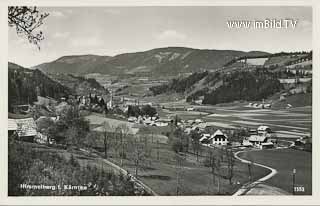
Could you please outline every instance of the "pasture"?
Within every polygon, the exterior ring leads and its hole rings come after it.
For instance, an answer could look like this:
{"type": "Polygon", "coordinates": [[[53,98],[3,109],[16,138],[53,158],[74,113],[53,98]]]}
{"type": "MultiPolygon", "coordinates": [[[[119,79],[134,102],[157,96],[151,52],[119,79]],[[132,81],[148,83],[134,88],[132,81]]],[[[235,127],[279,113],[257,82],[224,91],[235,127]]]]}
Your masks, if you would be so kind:
{"type": "Polygon", "coordinates": [[[311,133],[312,127],[312,109],[309,107],[303,107],[279,110],[267,109],[260,109],[250,108],[243,106],[218,107],[220,106],[195,106],[196,111],[186,111],[180,110],[178,111],[171,109],[162,110],[162,115],[167,117],[176,115],[180,118],[185,120],[192,119],[203,119],[211,125],[221,128],[233,129],[239,127],[257,128],[258,126],[263,125],[269,126],[272,130],[279,134],[279,137],[284,138],[299,138],[300,136],[304,136],[311,133]]]}
{"type": "Polygon", "coordinates": [[[279,150],[271,150],[251,151],[244,153],[239,154],[240,157],[246,159],[250,155],[254,162],[263,164],[271,167],[277,170],[279,172],[265,183],[280,188],[292,194],[292,172],[294,168],[296,169],[295,182],[295,186],[301,186],[305,188],[305,192],[296,192],[295,195],[312,195],[312,154],[308,152],[290,149],[281,149],[279,150]],[[283,164],[284,161],[287,164],[283,164]]]}

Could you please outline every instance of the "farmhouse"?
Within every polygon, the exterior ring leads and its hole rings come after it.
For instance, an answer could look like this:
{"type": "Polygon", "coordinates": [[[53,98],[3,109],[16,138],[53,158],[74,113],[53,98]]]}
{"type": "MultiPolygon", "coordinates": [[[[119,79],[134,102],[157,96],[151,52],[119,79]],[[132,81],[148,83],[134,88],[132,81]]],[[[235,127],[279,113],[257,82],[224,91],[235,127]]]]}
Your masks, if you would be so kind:
{"type": "Polygon", "coordinates": [[[220,131],[222,130],[218,130],[209,138],[210,144],[215,145],[225,145],[228,143],[228,139],[227,141],[228,137],[222,132],[220,131]]]}
{"type": "Polygon", "coordinates": [[[206,134],[202,134],[200,140],[199,138],[200,143],[205,144],[209,144],[209,139],[211,135],[207,133],[206,134]]]}
{"type": "Polygon", "coordinates": [[[259,144],[263,143],[267,142],[267,136],[265,135],[252,135],[248,137],[248,141],[253,145],[261,145],[259,144]]]}
{"type": "Polygon", "coordinates": [[[26,118],[24,119],[15,119],[15,121],[18,127],[17,129],[17,133],[20,140],[29,141],[29,142],[33,142],[34,138],[37,134],[37,127],[35,122],[33,118],[26,118]]]}
{"type": "Polygon", "coordinates": [[[267,134],[267,133],[271,133],[271,129],[267,126],[259,126],[257,130],[259,136],[260,135],[267,134]]]}

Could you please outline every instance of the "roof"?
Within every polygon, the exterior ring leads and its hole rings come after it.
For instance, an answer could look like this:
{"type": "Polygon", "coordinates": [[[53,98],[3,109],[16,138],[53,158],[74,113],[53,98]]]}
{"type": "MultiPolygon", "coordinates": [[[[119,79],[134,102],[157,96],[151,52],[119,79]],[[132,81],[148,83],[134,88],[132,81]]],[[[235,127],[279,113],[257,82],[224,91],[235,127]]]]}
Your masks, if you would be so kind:
{"type": "Polygon", "coordinates": [[[218,129],[210,138],[211,139],[215,137],[216,136],[225,136],[227,139],[227,137],[222,131],[218,129]]]}
{"type": "Polygon", "coordinates": [[[209,138],[210,136],[210,134],[203,134],[203,138],[202,136],[199,140],[200,142],[204,140],[209,138]]]}
{"type": "Polygon", "coordinates": [[[17,130],[18,127],[15,120],[13,119],[8,119],[8,129],[9,131],[13,131],[17,130]]]}
{"type": "Polygon", "coordinates": [[[273,145],[273,143],[271,142],[264,142],[266,143],[261,143],[261,145],[273,145]]]}
{"type": "Polygon", "coordinates": [[[25,114],[27,115],[23,114],[17,114],[8,112],[8,118],[11,119],[23,119],[28,118],[32,116],[32,114],[25,114]]]}
{"type": "Polygon", "coordinates": [[[213,135],[214,136],[220,135],[224,135],[225,136],[223,132],[221,130],[217,130],[213,135]]]}
{"type": "Polygon", "coordinates": [[[266,131],[267,129],[271,129],[267,126],[259,126],[257,130],[262,131],[266,131]]]}
{"type": "Polygon", "coordinates": [[[15,120],[18,126],[17,132],[19,137],[26,136],[35,136],[37,134],[36,127],[37,129],[36,124],[33,118],[28,118],[24,119],[17,119],[15,120]]]}
{"type": "Polygon", "coordinates": [[[266,136],[256,135],[253,135],[249,136],[248,140],[251,141],[263,142],[265,140],[266,136]]]}

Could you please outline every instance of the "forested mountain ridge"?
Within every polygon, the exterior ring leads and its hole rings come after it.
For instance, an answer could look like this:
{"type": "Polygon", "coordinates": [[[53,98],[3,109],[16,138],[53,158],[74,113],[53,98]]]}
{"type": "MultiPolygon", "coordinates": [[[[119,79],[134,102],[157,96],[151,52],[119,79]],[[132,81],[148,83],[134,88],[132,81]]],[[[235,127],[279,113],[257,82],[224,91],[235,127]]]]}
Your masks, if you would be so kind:
{"type": "Polygon", "coordinates": [[[108,90],[106,89],[99,83],[93,78],[87,78],[85,77],[62,73],[46,73],[47,77],[48,76],[55,81],[60,83],[62,85],[72,90],[74,94],[79,95],[86,95],[90,93],[100,94],[99,95],[108,93],[108,90]]]}
{"type": "Polygon", "coordinates": [[[8,96],[9,110],[13,105],[22,104],[30,104],[37,101],[37,95],[44,96],[48,96],[57,99],[61,97],[64,97],[72,93],[70,89],[53,80],[44,74],[39,70],[31,70],[9,62],[8,65],[8,96]]]}
{"type": "Polygon", "coordinates": [[[215,70],[221,67],[231,60],[244,56],[258,56],[269,55],[269,53],[257,51],[248,52],[231,50],[206,50],[181,47],[169,47],[165,48],[159,48],[141,52],[120,54],[112,57],[106,56],[87,55],[77,56],[65,56],[51,62],[38,65],[34,67],[48,73],[66,73],[80,75],[92,73],[97,73],[113,75],[143,74],[144,75],[158,75],[162,76],[198,72],[208,70],[215,70]]]}
{"type": "Polygon", "coordinates": [[[214,104],[230,102],[237,100],[246,100],[250,101],[261,100],[270,96],[277,92],[281,91],[282,87],[278,79],[279,74],[263,69],[252,72],[246,71],[236,71],[231,73],[215,72],[209,72],[195,73],[185,78],[178,78],[172,80],[167,84],[156,86],[150,88],[154,95],[173,92],[182,93],[185,95],[187,101],[191,102],[202,98],[204,104],[214,104]]]}

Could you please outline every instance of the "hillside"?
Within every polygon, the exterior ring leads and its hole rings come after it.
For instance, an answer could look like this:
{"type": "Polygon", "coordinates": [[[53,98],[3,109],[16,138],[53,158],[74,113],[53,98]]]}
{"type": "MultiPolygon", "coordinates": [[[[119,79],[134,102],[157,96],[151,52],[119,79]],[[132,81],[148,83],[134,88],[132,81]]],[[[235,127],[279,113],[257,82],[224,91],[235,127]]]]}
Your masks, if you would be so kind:
{"type": "Polygon", "coordinates": [[[80,76],[76,76],[71,74],[59,73],[47,73],[46,75],[50,77],[50,78],[73,91],[73,94],[82,95],[86,95],[90,93],[103,94],[105,94],[109,92],[99,83],[94,79],[92,78],[87,78],[80,76]]]}
{"type": "Polygon", "coordinates": [[[8,95],[9,111],[12,106],[18,104],[27,104],[32,102],[37,101],[37,95],[44,96],[48,96],[54,98],[58,98],[66,96],[72,93],[70,89],[64,86],[48,77],[39,70],[31,70],[9,62],[8,65],[8,95]]]}
{"type": "Polygon", "coordinates": [[[64,56],[52,62],[46,63],[41,64],[33,67],[33,69],[38,69],[46,73],[58,73],[77,74],[82,74],[91,73],[90,71],[96,67],[99,67],[107,62],[110,58],[109,56],[87,55],[76,55],[72,56],[64,56]]]}
{"type": "MultiPolygon", "coordinates": [[[[258,66],[249,69],[239,66],[234,70],[230,70],[226,68],[223,70],[212,72],[197,72],[185,77],[175,78],[168,82],[160,85],[156,85],[149,88],[153,95],[168,95],[172,93],[178,93],[184,96],[187,102],[209,104],[216,105],[214,104],[226,103],[240,100],[249,101],[262,101],[274,97],[276,98],[271,100],[281,107],[284,105],[290,104],[294,106],[303,105],[310,105],[310,99],[301,101],[293,96],[288,97],[288,101],[279,102],[280,96],[275,97],[274,94],[280,94],[279,92],[291,94],[311,93],[311,87],[309,82],[302,80],[312,78],[311,74],[302,72],[294,73],[285,68],[281,69],[271,69],[267,67],[259,66],[260,62],[253,59],[258,66]],[[301,81],[296,84],[286,83],[285,79],[291,80],[298,77],[302,78],[301,81]]],[[[312,68],[312,61],[304,59],[308,66],[312,68]]],[[[306,65],[305,67],[299,67],[299,69],[306,69],[306,65]]]]}
{"type": "Polygon", "coordinates": [[[142,52],[120,54],[112,57],[106,56],[85,55],[83,56],[65,56],[51,62],[38,65],[34,67],[48,73],[61,73],[80,74],[97,73],[115,75],[162,75],[160,76],[175,75],[196,72],[207,70],[214,70],[220,68],[228,62],[236,58],[243,56],[260,56],[267,55],[270,53],[256,51],[248,52],[229,50],[204,50],[181,47],[168,47],[166,48],[160,48],[142,52]]]}

